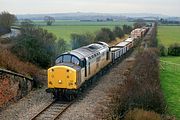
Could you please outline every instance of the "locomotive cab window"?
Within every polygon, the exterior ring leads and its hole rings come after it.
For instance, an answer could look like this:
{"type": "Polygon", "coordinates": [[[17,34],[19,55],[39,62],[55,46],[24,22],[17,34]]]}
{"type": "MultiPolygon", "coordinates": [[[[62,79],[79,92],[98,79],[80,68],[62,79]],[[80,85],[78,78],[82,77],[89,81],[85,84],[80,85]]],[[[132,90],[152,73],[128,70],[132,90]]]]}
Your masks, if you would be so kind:
{"type": "Polygon", "coordinates": [[[81,62],[78,58],[74,56],[69,54],[64,54],[66,55],[61,55],[60,57],[56,59],[55,63],[57,64],[62,63],[72,63],[76,65],[81,66],[81,62]]]}
{"type": "Polygon", "coordinates": [[[79,60],[75,57],[73,55],[72,59],[72,63],[76,64],[77,65],[81,64],[80,63],[79,60]]]}
{"type": "Polygon", "coordinates": [[[71,61],[71,55],[64,55],[63,58],[63,62],[66,63],[70,63],[71,61]]]}
{"type": "Polygon", "coordinates": [[[63,61],[63,56],[59,56],[61,57],[57,58],[55,62],[56,64],[64,62],[63,61]]]}

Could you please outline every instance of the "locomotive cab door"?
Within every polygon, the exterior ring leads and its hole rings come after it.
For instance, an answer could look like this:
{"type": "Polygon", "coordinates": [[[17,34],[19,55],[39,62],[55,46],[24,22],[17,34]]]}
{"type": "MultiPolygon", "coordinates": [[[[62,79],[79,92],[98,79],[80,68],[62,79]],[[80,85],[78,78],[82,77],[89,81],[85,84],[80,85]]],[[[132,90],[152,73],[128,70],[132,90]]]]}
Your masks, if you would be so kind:
{"type": "Polygon", "coordinates": [[[85,57],[84,61],[85,69],[85,77],[87,77],[87,74],[88,70],[87,72],[88,67],[87,63],[87,59],[85,57]]]}

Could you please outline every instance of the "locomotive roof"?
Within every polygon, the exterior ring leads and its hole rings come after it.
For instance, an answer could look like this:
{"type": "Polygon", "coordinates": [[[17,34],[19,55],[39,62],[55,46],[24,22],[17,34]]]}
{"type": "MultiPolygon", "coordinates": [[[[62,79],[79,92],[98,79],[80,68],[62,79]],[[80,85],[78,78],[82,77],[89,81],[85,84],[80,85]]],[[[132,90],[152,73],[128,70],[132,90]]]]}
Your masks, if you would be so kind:
{"type": "Polygon", "coordinates": [[[75,56],[79,58],[80,59],[84,59],[86,57],[92,56],[91,55],[99,52],[99,50],[104,49],[102,48],[108,47],[107,44],[103,42],[98,42],[100,43],[96,43],[85,46],[79,48],[66,53],[64,54],[70,54],[75,56]]]}

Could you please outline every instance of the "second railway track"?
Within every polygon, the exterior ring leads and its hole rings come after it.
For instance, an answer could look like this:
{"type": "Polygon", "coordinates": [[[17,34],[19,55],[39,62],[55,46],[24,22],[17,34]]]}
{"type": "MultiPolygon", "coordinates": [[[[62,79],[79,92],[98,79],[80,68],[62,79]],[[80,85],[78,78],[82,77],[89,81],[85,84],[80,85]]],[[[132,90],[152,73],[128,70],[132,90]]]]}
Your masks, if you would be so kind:
{"type": "Polygon", "coordinates": [[[55,120],[59,118],[63,113],[64,112],[75,102],[73,101],[69,102],[61,101],[55,101],[57,100],[54,101],[47,106],[37,114],[33,117],[32,116],[31,120],[55,120]]]}

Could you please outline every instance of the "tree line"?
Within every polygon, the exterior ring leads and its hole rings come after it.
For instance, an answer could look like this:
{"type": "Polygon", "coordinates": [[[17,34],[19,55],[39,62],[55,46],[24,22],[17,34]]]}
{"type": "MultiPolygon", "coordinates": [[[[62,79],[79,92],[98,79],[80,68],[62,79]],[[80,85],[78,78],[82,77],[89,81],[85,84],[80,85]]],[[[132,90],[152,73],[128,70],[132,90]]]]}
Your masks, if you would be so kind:
{"type": "Polygon", "coordinates": [[[127,25],[123,25],[123,28],[119,27],[120,26],[115,26],[112,31],[110,28],[102,28],[94,34],[90,33],[78,34],[75,33],[71,34],[71,41],[72,49],[75,49],[85,45],[87,45],[91,43],[100,41],[104,42],[108,42],[106,43],[113,41],[117,38],[121,38],[124,37],[125,34],[130,34],[131,30],[132,32],[132,27],[127,25]]]}
{"type": "Polygon", "coordinates": [[[159,21],[161,24],[180,24],[180,21],[174,20],[170,20],[161,18],[159,21]]]}

